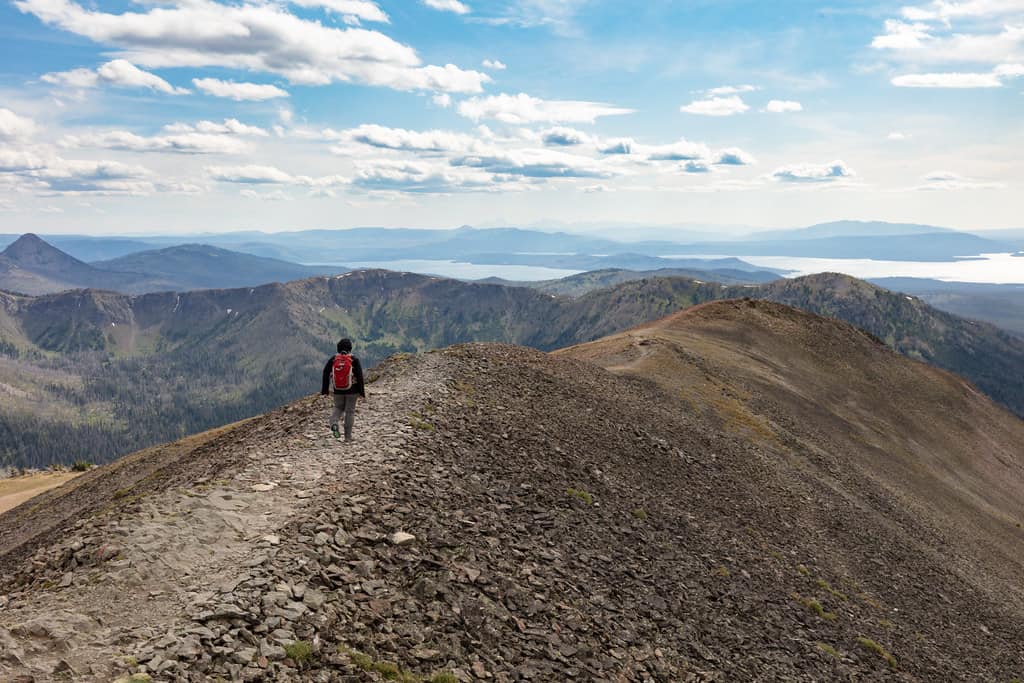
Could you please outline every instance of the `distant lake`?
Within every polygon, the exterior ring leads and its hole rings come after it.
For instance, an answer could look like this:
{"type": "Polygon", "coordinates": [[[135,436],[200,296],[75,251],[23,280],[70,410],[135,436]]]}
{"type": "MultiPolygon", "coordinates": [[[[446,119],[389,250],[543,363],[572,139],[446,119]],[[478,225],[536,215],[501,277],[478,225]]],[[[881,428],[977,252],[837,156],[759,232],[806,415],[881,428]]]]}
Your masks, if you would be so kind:
{"type": "Polygon", "coordinates": [[[516,281],[532,281],[556,279],[570,276],[583,271],[565,269],[519,265],[497,265],[475,264],[450,260],[423,260],[412,259],[408,260],[361,262],[345,264],[352,269],[377,268],[426,274],[458,279],[473,280],[495,277],[516,281]]]}
{"type": "MultiPolygon", "coordinates": [[[[908,277],[976,283],[1011,284],[1024,283],[1024,260],[1009,253],[996,253],[966,257],[962,260],[947,262],[883,261],[867,259],[847,259],[769,256],[747,256],[739,254],[717,255],[685,255],[690,258],[720,258],[732,256],[758,266],[786,271],[787,277],[796,277],[823,272],[838,272],[862,279],[870,279],[890,277],[908,277]]],[[[682,256],[667,255],[663,258],[682,258],[682,256]]]]}

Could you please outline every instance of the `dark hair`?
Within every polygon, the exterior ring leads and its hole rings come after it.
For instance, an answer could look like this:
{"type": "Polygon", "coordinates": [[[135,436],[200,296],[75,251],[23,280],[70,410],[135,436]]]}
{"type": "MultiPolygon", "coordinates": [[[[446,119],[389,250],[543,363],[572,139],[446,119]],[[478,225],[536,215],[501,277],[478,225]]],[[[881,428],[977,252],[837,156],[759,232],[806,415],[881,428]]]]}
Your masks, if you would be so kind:
{"type": "Polygon", "coordinates": [[[345,338],[340,340],[337,344],[337,349],[339,353],[349,353],[352,349],[353,345],[351,339],[345,338]]]}

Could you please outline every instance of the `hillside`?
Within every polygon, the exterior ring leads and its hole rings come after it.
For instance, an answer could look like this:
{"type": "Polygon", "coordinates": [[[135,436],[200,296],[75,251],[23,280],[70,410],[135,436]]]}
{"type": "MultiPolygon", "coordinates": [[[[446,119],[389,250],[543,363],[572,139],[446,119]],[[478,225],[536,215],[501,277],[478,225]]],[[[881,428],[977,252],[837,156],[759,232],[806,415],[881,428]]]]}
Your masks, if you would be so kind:
{"type": "MultiPolygon", "coordinates": [[[[73,257],[33,234],[25,234],[8,246],[0,255],[0,289],[32,295],[43,295],[78,289],[110,290],[129,294],[254,286],[271,282],[281,282],[343,271],[336,267],[312,267],[236,252],[207,245],[191,244],[141,251],[103,261],[87,263],[73,257]]],[[[95,241],[66,238],[66,243],[84,253],[95,253],[104,249],[119,250],[135,244],[128,240],[95,241]]]]}
{"type": "Polygon", "coordinates": [[[840,276],[816,276],[757,287],[727,287],[680,278],[654,278],[629,282],[569,300],[524,288],[471,283],[384,271],[359,271],[345,275],[251,288],[126,296],[108,292],[80,291],[32,298],[0,295],[0,389],[7,400],[0,402],[0,465],[44,467],[54,461],[69,463],[80,458],[102,463],[128,452],[264,412],[305,394],[318,386],[321,366],[340,336],[355,338],[358,353],[368,367],[397,352],[417,352],[469,341],[509,342],[549,350],[602,337],[705,301],[740,296],[778,299],[851,322],[891,342],[895,348],[966,376],[982,390],[1024,416],[1024,341],[983,324],[965,321],[933,309],[921,302],[840,276]]]}
{"type": "Polygon", "coordinates": [[[1019,451],[1024,425],[952,375],[899,356],[851,326],[761,301],[711,303],[609,338],[549,355],[506,345],[465,345],[430,354],[392,358],[374,375],[352,445],[335,443],[322,426],[326,403],[309,398],[244,423],[130,456],[0,516],[0,678],[65,672],[105,680],[132,672],[153,672],[157,679],[316,680],[482,680],[703,681],[790,680],[1009,681],[1024,674],[1024,593],[1018,579],[1024,567],[1024,465],[1019,451]]]}
{"type": "Polygon", "coordinates": [[[778,274],[766,271],[754,271],[723,269],[708,271],[667,268],[650,271],[641,271],[618,269],[593,270],[557,279],[528,282],[515,282],[493,277],[479,281],[485,283],[529,287],[545,293],[561,296],[578,297],[595,290],[608,288],[627,282],[656,278],[681,278],[726,284],[748,284],[769,282],[778,279],[778,274]]]}
{"type": "Polygon", "coordinates": [[[108,271],[146,273],[148,282],[130,289],[135,293],[159,291],[186,291],[195,289],[232,288],[254,286],[271,282],[283,282],[339,272],[342,268],[305,266],[276,259],[255,256],[202,244],[185,244],[177,246],[137,252],[109,260],[91,263],[94,267],[108,271]]]}

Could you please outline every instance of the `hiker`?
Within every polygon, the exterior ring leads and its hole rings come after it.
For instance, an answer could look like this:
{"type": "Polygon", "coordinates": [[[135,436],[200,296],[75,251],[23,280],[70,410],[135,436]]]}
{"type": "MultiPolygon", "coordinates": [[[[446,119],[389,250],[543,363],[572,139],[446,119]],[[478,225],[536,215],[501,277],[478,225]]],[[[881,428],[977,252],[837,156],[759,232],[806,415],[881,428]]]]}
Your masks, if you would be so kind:
{"type": "Polygon", "coordinates": [[[323,370],[321,395],[328,395],[333,390],[334,407],[331,418],[330,427],[335,439],[340,438],[339,421],[344,414],[344,440],[348,442],[352,441],[352,433],[356,403],[359,396],[365,398],[365,390],[362,369],[359,359],[351,354],[353,344],[350,339],[340,339],[337,345],[337,354],[329,359],[323,370]]]}

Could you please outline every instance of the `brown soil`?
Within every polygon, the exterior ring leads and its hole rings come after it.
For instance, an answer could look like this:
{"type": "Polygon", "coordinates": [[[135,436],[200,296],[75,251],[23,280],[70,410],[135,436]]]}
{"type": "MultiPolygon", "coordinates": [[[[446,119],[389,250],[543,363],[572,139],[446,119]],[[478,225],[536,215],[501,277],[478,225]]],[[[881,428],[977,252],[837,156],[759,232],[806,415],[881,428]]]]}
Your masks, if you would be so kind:
{"type": "Polygon", "coordinates": [[[45,472],[0,479],[0,514],[50,489],[55,488],[77,477],[80,473],[70,472],[45,472]]]}

